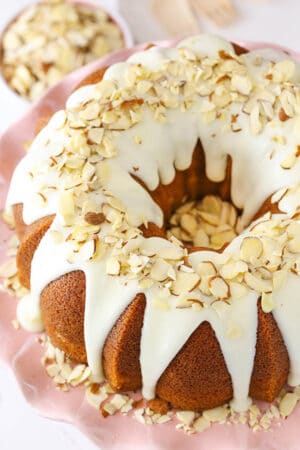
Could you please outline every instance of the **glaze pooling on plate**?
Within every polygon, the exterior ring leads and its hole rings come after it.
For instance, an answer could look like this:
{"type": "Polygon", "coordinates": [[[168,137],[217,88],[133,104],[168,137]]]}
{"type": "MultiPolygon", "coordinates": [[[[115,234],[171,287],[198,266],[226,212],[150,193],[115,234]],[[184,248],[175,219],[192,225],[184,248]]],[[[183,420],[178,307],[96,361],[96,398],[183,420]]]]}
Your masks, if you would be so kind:
{"type": "Polygon", "coordinates": [[[290,274],[291,270],[298,272],[299,232],[296,213],[300,200],[298,183],[299,177],[299,65],[282,52],[264,49],[237,56],[231,44],[215,36],[202,35],[180,42],[177,48],[165,49],[153,47],[109,68],[100,83],[80,88],[69,98],[65,111],[58,111],[34,141],[29,152],[19,164],[13,176],[7,205],[23,204],[24,221],[29,224],[42,217],[56,213],[55,219],[39,245],[32,262],[30,311],[21,300],[18,318],[30,330],[40,316],[39,299],[43,288],[62,274],[81,269],[86,277],[85,339],[89,365],[96,376],[103,379],[100,355],[108,332],[137,293],[144,292],[147,302],[142,333],[140,358],[145,399],[154,398],[157,380],[200,323],[208,321],[216,333],[233,385],[233,407],[238,410],[246,409],[249,404],[248,394],[255,353],[257,322],[257,302],[261,295],[267,309],[273,310],[286,344],[291,363],[290,384],[300,384],[300,346],[296,328],[288,326],[296,317],[300,317],[300,305],[291,299],[299,278],[290,274]],[[231,198],[234,204],[243,210],[241,225],[246,226],[264,201],[277,190],[281,192],[273,200],[284,214],[267,214],[250,226],[221,254],[206,251],[196,252],[189,256],[178,241],[143,237],[137,227],[150,221],[161,227],[164,214],[148,193],[132,176],[136,174],[150,191],[173,180],[176,170],[188,169],[198,138],[204,147],[207,177],[216,182],[224,180],[228,155],[232,160],[231,198]],[[107,220],[101,226],[83,222],[90,207],[98,213],[99,207],[107,220]],[[191,292],[194,298],[203,301],[203,308],[186,308],[191,292]],[[212,261],[215,273],[204,273],[203,261],[212,261]],[[167,275],[167,279],[154,277],[154,266],[167,275]],[[259,270],[265,265],[270,273],[265,280],[259,270]],[[285,273],[280,286],[278,272],[285,273]],[[250,239],[254,247],[245,251],[250,239]],[[42,262],[47,261],[47,273],[42,262]],[[85,237],[83,245],[78,236],[85,237]]]}

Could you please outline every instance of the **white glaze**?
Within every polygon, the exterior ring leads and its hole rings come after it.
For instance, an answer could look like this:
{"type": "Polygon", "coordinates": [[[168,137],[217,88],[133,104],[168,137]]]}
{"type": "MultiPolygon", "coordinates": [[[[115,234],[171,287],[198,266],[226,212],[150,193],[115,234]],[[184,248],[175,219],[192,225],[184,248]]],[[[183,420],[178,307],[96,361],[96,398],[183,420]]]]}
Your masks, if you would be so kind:
{"type": "Polygon", "coordinates": [[[32,301],[32,296],[27,295],[20,299],[18,304],[17,313],[17,319],[20,324],[25,330],[33,332],[39,332],[43,331],[44,327],[39,306],[36,302],[32,301]]]}
{"type": "MultiPolygon", "coordinates": [[[[107,176],[103,182],[103,187],[123,202],[129,223],[138,227],[146,220],[161,226],[163,219],[162,212],[149,195],[130,175],[135,173],[133,167],[139,167],[138,176],[151,191],[161,182],[168,185],[174,177],[176,169],[183,170],[189,167],[196,142],[200,137],[205,153],[207,177],[216,182],[224,179],[228,154],[232,159],[232,199],[236,206],[243,209],[243,226],[248,223],[265,199],[278,189],[298,182],[300,165],[299,158],[291,170],[283,170],[280,165],[288,147],[293,151],[300,142],[299,133],[294,133],[298,123],[295,118],[278,124],[269,122],[258,136],[250,133],[248,115],[243,113],[241,104],[233,103],[227,109],[227,119],[221,123],[217,120],[205,124],[199,113],[204,101],[199,95],[191,108],[183,112],[178,108],[166,111],[166,123],[162,124],[154,120],[147,106],[142,107],[143,121],[126,131],[114,132],[113,141],[118,154],[105,162],[107,176]],[[233,133],[227,126],[232,114],[239,113],[240,133],[233,133]],[[274,134],[286,137],[285,144],[273,142],[274,134]],[[277,151],[273,159],[269,157],[275,147],[277,151]],[[140,138],[141,144],[135,143],[135,135],[140,138]]],[[[234,393],[233,406],[240,411],[247,407],[249,385],[254,362],[257,322],[257,293],[251,291],[244,299],[233,300],[229,308],[225,308],[220,316],[211,308],[200,310],[177,310],[171,307],[167,312],[157,309],[152,305],[156,295],[155,287],[145,290],[147,302],[141,341],[141,364],[144,396],[149,399],[155,395],[155,386],[160,376],[199,324],[206,320],[211,324],[219,341],[232,380],[234,393]],[[227,324],[235,324],[240,331],[235,339],[226,335],[227,324]]],[[[59,229],[65,232],[58,214],[53,224],[42,240],[33,258],[31,279],[33,311],[39,312],[39,297],[42,290],[49,282],[66,273],[78,269],[84,271],[87,285],[86,296],[85,338],[89,364],[96,375],[102,378],[101,353],[108,332],[135,295],[142,290],[135,282],[107,275],[104,263],[80,262],[69,264],[67,258],[69,249],[67,244],[57,244],[52,240],[51,231],[59,229]],[[41,261],[47,261],[47,273],[43,268],[41,261]]],[[[62,145],[67,145],[70,138],[61,131],[54,130],[57,114],[35,140],[28,155],[21,161],[13,176],[7,204],[24,203],[24,222],[30,223],[44,216],[57,213],[57,197],[64,188],[64,181],[45,170],[32,180],[28,175],[37,162],[45,160],[62,145]],[[44,208],[38,207],[33,200],[41,183],[57,185],[58,191],[49,194],[49,201],[44,208]]],[[[299,291],[300,283],[298,277],[294,277],[277,295],[278,308],[274,313],[286,342],[291,362],[291,384],[300,383],[300,340],[297,335],[297,324],[300,320],[300,311],[295,296],[293,301],[285,301],[294,290],[299,291]],[[294,327],[289,328],[290,322],[296,313],[299,318],[294,327]]],[[[120,86],[126,86],[126,72],[131,65],[139,63],[151,70],[162,69],[166,61],[178,59],[178,52],[174,49],[151,49],[132,56],[127,62],[114,65],[105,74],[105,80],[112,80],[120,86]]],[[[214,36],[202,35],[182,42],[179,47],[188,48],[199,55],[217,58],[219,50],[232,51],[231,44],[214,36]]],[[[256,51],[242,57],[253,79],[259,79],[271,60],[283,60],[282,52],[256,51]],[[267,61],[259,70],[255,64],[256,56],[261,56],[267,61]]],[[[85,99],[98,98],[97,86],[86,86],[74,93],[67,102],[67,109],[73,109],[85,99]]],[[[190,256],[190,261],[193,266],[201,260],[223,258],[213,252],[199,252],[190,256]]],[[[234,252],[241,240],[240,236],[227,248],[225,252],[234,252]]],[[[299,80],[299,67],[296,63],[294,79],[299,80]]],[[[21,305],[18,313],[22,315],[21,305]]]]}

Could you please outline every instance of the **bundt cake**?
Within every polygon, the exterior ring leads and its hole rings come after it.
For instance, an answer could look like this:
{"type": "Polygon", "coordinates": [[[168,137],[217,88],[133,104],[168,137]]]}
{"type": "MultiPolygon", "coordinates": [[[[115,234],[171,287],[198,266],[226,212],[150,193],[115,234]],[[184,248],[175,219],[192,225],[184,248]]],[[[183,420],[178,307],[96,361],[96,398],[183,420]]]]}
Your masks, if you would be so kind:
{"type": "Polygon", "coordinates": [[[65,110],[57,112],[34,140],[29,151],[17,167],[12,178],[7,204],[13,207],[20,244],[17,261],[20,280],[31,292],[19,302],[17,314],[20,322],[28,330],[39,331],[45,329],[53,344],[64,351],[75,361],[88,363],[98,381],[106,379],[116,391],[142,390],[145,399],[161,398],[176,408],[198,411],[215,407],[229,401],[236,411],[246,410],[252,398],[271,402],[286,383],[300,385],[300,208],[300,66],[285,53],[268,49],[248,52],[216,36],[202,35],[182,41],[176,48],[152,47],[89,77],[68,99],[65,110]],[[208,194],[215,194],[232,202],[240,212],[240,234],[220,252],[205,248],[188,248],[176,238],[166,236],[167,223],[173,211],[185,201],[200,198],[208,194]]]}

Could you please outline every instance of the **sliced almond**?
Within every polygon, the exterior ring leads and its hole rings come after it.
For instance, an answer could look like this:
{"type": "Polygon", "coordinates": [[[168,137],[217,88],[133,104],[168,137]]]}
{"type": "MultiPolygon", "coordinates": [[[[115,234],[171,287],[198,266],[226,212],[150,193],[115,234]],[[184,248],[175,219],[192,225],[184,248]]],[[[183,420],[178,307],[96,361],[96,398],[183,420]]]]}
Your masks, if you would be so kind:
{"type": "Polygon", "coordinates": [[[108,397],[106,393],[101,390],[97,391],[99,392],[94,392],[94,390],[93,385],[91,385],[87,387],[85,394],[86,395],[86,399],[90,405],[98,409],[99,409],[101,405],[107,398],[108,397]]]}
{"type": "Polygon", "coordinates": [[[242,261],[236,261],[238,262],[234,262],[228,263],[222,266],[220,270],[220,274],[223,278],[227,279],[231,279],[235,278],[238,274],[244,273],[248,271],[248,267],[246,263],[242,261]]]}
{"type": "Polygon", "coordinates": [[[230,296],[230,289],[229,285],[223,278],[216,276],[212,277],[209,281],[209,286],[211,294],[216,298],[222,300],[228,299],[230,296]]]}
{"type": "Polygon", "coordinates": [[[274,82],[278,82],[278,83],[291,80],[292,77],[295,71],[295,62],[291,60],[283,60],[274,64],[273,71],[272,69],[273,78],[274,82]]]}
{"type": "Polygon", "coordinates": [[[98,102],[92,102],[85,106],[79,113],[79,117],[82,119],[89,121],[93,120],[97,118],[100,112],[100,106],[98,102]]]}
{"type": "Polygon", "coordinates": [[[176,211],[180,216],[186,213],[190,212],[195,204],[194,202],[187,202],[180,206],[176,211]]]}
{"type": "Polygon", "coordinates": [[[194,237],[193,238],[194,245],[197,247],[209,247],[210,243],[210,242],[209,238],[207,234],[202,228],[198,229],[194,237]]]}
{"type": "Polygon", "coordinates": [[[119,275],[120,271],[120,262],[116,259],[118,258],[111,257],[107,260],[106,267],[106,273],[109,275],[119,275]]]}
{"type": "Polygon", "coordinates": [[[180,411],[176,413],[176,415],[177,419],[185,425],[191,425],[195,418],[195,413],[192,411],[180,411]]]}
{"type": "Polygon", "coordinates": [[[296,155],[294,153],[290,153],[282,160],[280,164],[283,169],[290,169],[295,165],[296,161],[296,155]]]}
{"type": "Polygon", "coordinates": [[[147,92],[152,88],[153,84],[151,81],[146,80],[142,80],[137,83],[137,92],[141,94],[145,94],[147,92]]]}
{"type": "Polygon", "coordinates": [[[260,239],[256,237],[247,237],[243,239],[243,240],[240,247],[240,255],[241,259],[247,262],[253,262],[261,257],[263,253],[263,245],[260,239]]]}
{"type": "Polygon", "coordinates": [[[298,401],[298,397],[296,394],[292,393],[286,393],[281,400],[279,406],[279,410],[282,417],[288,417],[293,411],[298,401]]]}
{"type": "Polygon", "coordinates": [[[121,410],[126,404],[129,400],[129,398],[127,395],[117,394],[111,399],[110,403],[114,406],[116,410],[121,410]]]}
{"type": "Polygon", "coordinates": [[[252,134],[255,135],[259,134],[262,128],[262,123],[260,118],[260,114],[259,105],[257,102],[253,107],[250,112],[250,129],[252,134]]]}
{"type": "Polygon", "coordinates": [[[108,402],[110,401],[106,402],[102,408],[102,415],[105,417],[109,415],[113,415],[115,414],[117,410],[114,405],[110,402],[108,402]]]}
{"type": "Polygon", "coordinates": [[[193,215],[186,213],[187,214],[183,214],[180,219],[180,224],[183,229],[191,235],[194,235],[198,227],[198,224],[196,219],[193,215]]]}
{"type": "Polygon", "coordinates": [[[208,419],[203,416],[201,416],[195,420],[193,424],[193,429],[197,432],[202,432],[210,428],[211,427],[211,423],[208,419]]]}
{"type": "Polygon", "coordinates": [[[75,206],[74,197],[72,191],[65,191],[60,194],[59,201],[59,210],[60,214],[64,217],[71,217],[74,215],[75,211],[75,206]]]}
{"type": "Polygon", "coordinates": [[[300,223],[294,220],[288,225],[287,230],[287,232],[289,237],[298,237],[296,236],[300,235],[300,223]]]}
{"type": "Polygon", "coordinates": [[[235,74],[234,74],[231,79],[231,85],[232,89],[236,90],[242,94],[247,95],[251,92],[252,88],[252,83],[249,77],[241,75],[235,74]]]}
{"type": "Polygon", "coordinates": [[[208,195],[203,198],[203,199],[201,203],[201,206],[205,212],[215,215],[220,215],[222,204],[222,203],[221,199],[213,195],[208,195]]]}
{"type": "Polygon", "coordinates": [[[211,243],[212,247],[217,249],[222,247],[230,242],[236,237],[236,233],[232,230],[227,230],[229,231],[225,231],[217,232],[211,236],[211,243]]]}
{"type": "Polygon", "coordinates": [[[275,305],[273,298],[272,292],[264,292],[262,293],[261,302],[262,310],[266,313],[268,313],[272,311],[274,309],[275,305]]]}
{"type": "Polygon", "coordinates": [[[144,240],[143,244],[141,247],[141,251],[143,255],[150,256],[157,255],[164,259],[177,260],[182,258],[184,254],[183,248],[180,247],[164,239],[158,238],[151,238],[144,240]]]}
{"type": "Polygon", "coordinates": [[[17,273],[17,270],[16,261],[14,257],[13,259],[11,259],[2,264],[0,268],[0,276],[2,277],[9,278],[13,276],[17,273]]]}
{"type": "Polygon", "coordinates": [[[183,293],[191,292],[197,285],[200,281],[200,278],[196,273],[182,272],[181,271],[177,273],[176,279],[173,283],[172,288],[172,293],[175,295],[179,295],[183,293]]]}
{"type": "Polygon", "coordinates": [[[202,219],[211,225],[215,225],[215,226],[219,225],[219,217],[217,215],[209,213],[202,211],[200,211],[199,214],[202,219]]]}
{"type": "Polygon", "coordinates": [[[169,277],[168,276],[168,275],[170,267],[171,267],[169,263],[160,258],[157,258],[152,267],[150,272],[150,276],[153,280],[158,281],[162,281],[169,277]]]}
{"type": "Polygon", "coordinates": [[[210,261],[203,261],[199,263],[196,270],[198,274],[202,277],[211,277],[216,275],[217,273],[217,271],[215,265],[210,261]]]}
{"type": "Polygon", "coordinates": [[[264,280],[256,276],[255,276],[249,272],[245,272],[244,279],[247,285],[252,289],[259,292],[267,292],[271,291],[271,286],[272,288],[271,282],[268,280],[264,280]]]}
{"type": "Polygon", "coordinates": [[[203,417],[208,421],[212,422],[225,423],[226,419],[230,412],[228,407],[224,406],[220,406],[215,408],[203,411],[203,417]]]}
{"type": "Polygon", "coordinates": [[[132,253],[134,254],[131,254],[128,260],[128,262],[130,266],[132,272],[136,274],[140,273],[145,267],[149,261],[149,257],[143,256],[144,255],[139,255],[132,253]]]}
{"type": "Polygon", "coordinates": [[[121,200],[115,197],[110,197],[109,200],[108,199],[110,205],[117,210],[121,212],[125,212],[126,210],[125,206],[124,205],[121,200]]]}
{"type": "Polygon", "coordinates": [[[88,140],[93,143],[97,144],[101,144],[104,134],[104,129],[102,128],[93,128],[88,131],[88,140]]]}
{"type": "Polygon", "coordinates": [[[98,225],[102,224],[105,220],[105,218],[104,214],[100,212],[98,213],[90,211],[91,212],[87,212],[84,217],[85,222],[92,225],[98,225]]]}
{"type": "Polygon", "coordinates": [[[298,235],[296,236],[288,242],[288,250],[292,253],[299,253],[300,251],[300,235],[298,235]]]}

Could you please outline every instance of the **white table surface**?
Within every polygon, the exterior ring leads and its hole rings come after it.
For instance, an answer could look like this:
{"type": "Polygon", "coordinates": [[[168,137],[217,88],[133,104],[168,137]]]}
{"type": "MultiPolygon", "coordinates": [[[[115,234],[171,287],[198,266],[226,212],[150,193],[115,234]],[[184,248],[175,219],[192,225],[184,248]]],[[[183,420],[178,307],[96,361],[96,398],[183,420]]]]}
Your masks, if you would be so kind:
{"type": "MultiPolygon", "coordinates": [[[[47,420],[40,417],[28,406],[22,397],[12,375],[8,369],[0,367],[0,450],[16,450],[20,449],[41,450],[96,450],[95,446],[91,443],[78,431],[72,426],[47,420]]],[[[202,24],[203,30],[219,33],[230,39],[239,40],[258,40],[281,44],[300,51],[300,29],[299,25],[300,9],[300,0],[235,0],[240,12],[240,18],[238,22],[224,29],[219,29],[207,23],[202,24]]],[[[122,9],[127,8],[128,20],[138,41],[160,39],[166,37],[158,25],[153,22],[145,12],[145,5],[149,4],[149,0],[120,0],[122,4],[122,9]],[[147,25],[141,20],[143,17],[147,25]]],[[[13,120],[20,116],[27,107],[26,103],[20,101],[3,86],[0,81],[0,91],[1,105],[5,105],[5,114],[1,114],[0,125],[0,132],[4,130],[13,120]]],[[[17,11],[30,2],[27,0],[0,0],[0,27],[2,28],[8,19],[17,11]]],[[[118,0],[94,0],[106,6],[115,8],[118,0]]]]}

